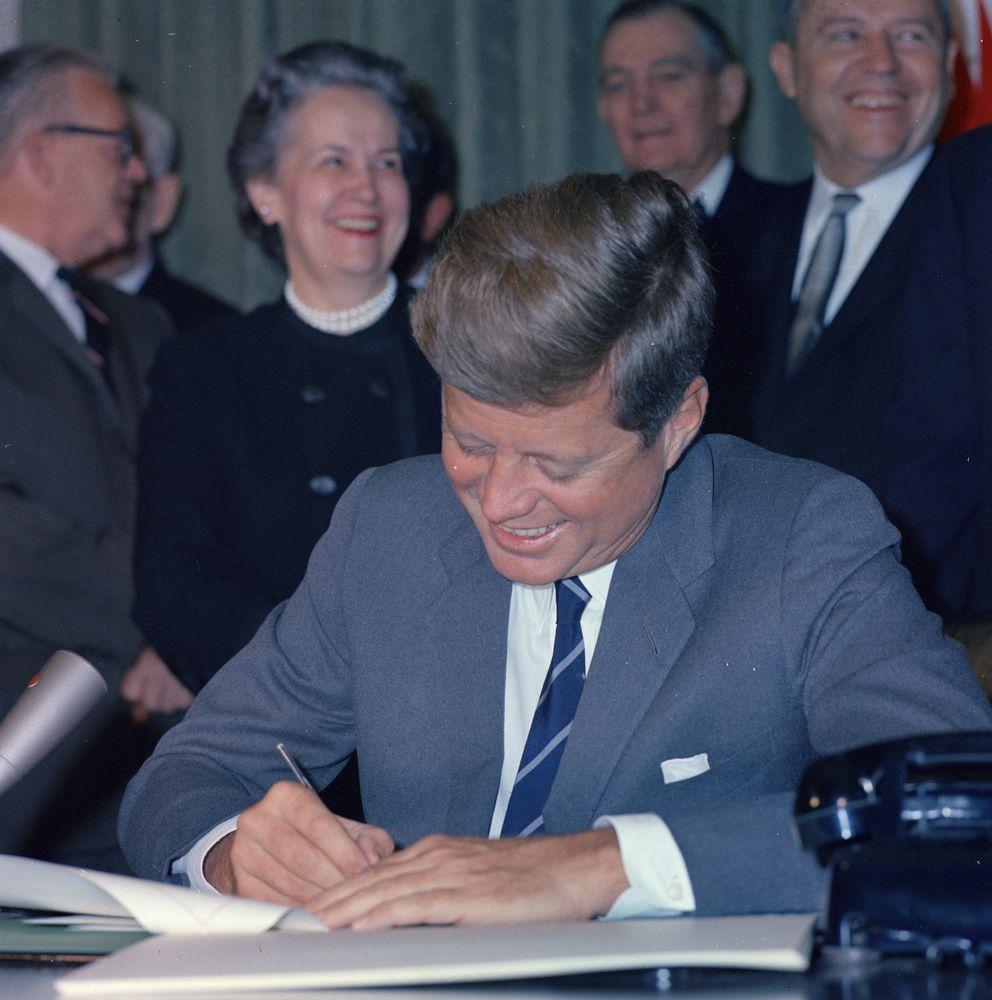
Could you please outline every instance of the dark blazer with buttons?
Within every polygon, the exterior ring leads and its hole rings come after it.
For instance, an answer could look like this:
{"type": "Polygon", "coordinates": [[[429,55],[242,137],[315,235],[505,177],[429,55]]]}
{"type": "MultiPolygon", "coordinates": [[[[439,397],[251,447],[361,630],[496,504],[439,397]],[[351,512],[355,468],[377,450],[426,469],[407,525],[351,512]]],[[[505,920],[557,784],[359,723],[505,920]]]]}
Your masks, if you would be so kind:
{"type": "Polygon", "coordinates": [[[933,440],[949,465],[958,466],[975,445],[969,398],[948,398],[943,411],[903,404],[907,388],[927,379],[937,363],[946,363],[923,329],[910,330],[904,315],[907,292],[913,286],[920,239],[934,224],[939,207],[932,195],[932,163],[916,182],[842,306],[796,373],[786,376],[788,337],[793,316],[792,285],[811,181],[796,184],[757,210],[715,227],[712,258],[718,295],[715,328],[707,372],[711,393],[707,430],[737,434],[777,452],[822,462],[857,477],[871,486],[904,536],[904,555],[923,594],[938,611],[960,611],[961,589],[938,581],[961,573],[954,540],[967,513],[961,483],[946,475],[922,482],[910,480],[902,471],[921,443],[933,440]]]}
{"type": "Polygon", "coordinates": [[[346,338],[316,331],[299,320],[283,301],[178,337],[161,353],[151,377],[152,400],[143,425],[137,546],[137,618],[156,648],[185,683],[195,691],[248,640],[274,605],[289,595],[302,578],[311,549],[326,528],[338,498],[354,478],[367,467],[438,450],[440,437],[439,383],[412,338],[407,315],[408,297],[402,291],[390,311],[374,326],[346,338]]]}
{"type": "MultiPolygon", "coordinates": [[[[799,849],[790,824],[794,789],[805,765],[818,755],[908,733],[989,727],[992,715],[959,645],[942,636],[939,619],[925,612],[894,552],[898,536],[862,484],[816,464],[778,457],[734,438],[708,437],[694,444],[668,478],[658,510],[641,538],[617,561],[584,691],[544,813],[549,834],[582,831],[603,814],[656,812],[668,823],[685,855],[699,914],[818,909],[824,879],[815,861],[799,849]],[[687,780],[666,781],[663,762],[705,755],[709,764],[687,780]]],[[[359,477],[338,506],[329,531],[317,545],[301,588],[269,617],[249,646],[217,674],[129,788],[121,814],[121,842],[137,874],[158,879],[209,828],[255,801],[286,774],[273,745],[285,739],[318,785],[324,785],[357,746],[365,815],[405,844],[431,833],[487,836],[501,774],[510,582],[494,571],[477,530],[450,487],[438,457],[404,461],[359,477]]]]}

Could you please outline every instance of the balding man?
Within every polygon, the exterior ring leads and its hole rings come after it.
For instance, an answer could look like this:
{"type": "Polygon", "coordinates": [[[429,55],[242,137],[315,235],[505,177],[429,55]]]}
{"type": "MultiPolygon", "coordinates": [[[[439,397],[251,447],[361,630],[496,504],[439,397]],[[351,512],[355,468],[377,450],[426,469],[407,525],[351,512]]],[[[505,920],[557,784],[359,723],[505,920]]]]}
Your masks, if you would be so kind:
{"type": "Polygon", "coordinates": [[[733,127],[743,113],[747,90],[746,75],[720,26],[704,11],[680,0],[630,0],[620,4],[606,21],[599,50],[599,114],[609,128],[626,168],[631,171],[653,170],[678,183],[707,217],[730,215],[762,201],[781,190],[781,185],[756,178],[732,158],[733,127]]]}
{"type": "MultiPolygon", "coordinates": [[[[158,310],[101,284],[82,281],[73,268],[125,242],[130,205],[147,172],[135,151],[127,114],[106,68],[82,53],[46,45],[13,49],[0,57],[0,305],[4,318],[0,335],[0,717],[52,653],[63,646],[89,656],[115,686],[121,677],[161,679],[164,668],[131,620],[131,555],[135,485],[133,464],[139,414],[145,399],[144,377],[156,349],[172,329],[158,310]]],[[[73,755],[68,747],[8,794],[0,805],[0,852],[26,852],[39,846],[33,828],[41,810],[56,796],[73,755]]],[[[173,686],[166,697],[183,697],[173,686]]]]}
{"type": "Polygon", "coordinates": [[[907,387],[927,381],[934,354],[927,337],[910,338],[899,315],[912,276],[913,246],[934,221],[935,203],[928,190],[933,142],[952,92],[952,69],[956,52],[946,0],[784,0],[779,39],[771,49],[771,62],[783,93],[795,100],[810,132],[815,160],[813,176],[717,234],[713,258],[719,288],[716,330],[708,374],[714,392],[709,429],[735,432],[775,451],[824,462],[861,479],[873,488],[904,536],[904,555],[931,606],[944,612],[961,610],[962,589],[954,580],[967,572],[958,541],[967,512],[972,447],[955,398],[929,417],[922,406],[894,407],[907,387]],[[905,475],[909,460],[923,443],[942,454],[944,474],[925,483],[905,475]]]}

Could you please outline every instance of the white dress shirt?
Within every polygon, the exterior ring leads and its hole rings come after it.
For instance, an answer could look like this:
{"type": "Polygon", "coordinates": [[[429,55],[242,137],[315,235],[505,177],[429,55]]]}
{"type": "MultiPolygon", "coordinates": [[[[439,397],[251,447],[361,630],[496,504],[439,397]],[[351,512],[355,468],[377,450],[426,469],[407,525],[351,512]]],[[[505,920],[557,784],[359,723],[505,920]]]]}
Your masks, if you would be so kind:
{"type": "MultiPolygon", "coordinates": [[[[504,706],[504,749],[502,773],[488,836],[498,839],[532,720],[553,653],[556,623],[553,584],[535,586],[513,583],[509,615],[504,706]]],[[[681,852],[665,823],[654,814],[600,816],[594,827],[612,826],[617,834],[623,867],[630,886],[616,901],[606,917],[617,918],[676,915],[696,908],[690,880],[681,852]]],[[[594,655],[615,561],[579,577],[591,596],[580,621],[584,641],[586,674],[594,663],[594,655]]],[[[212,846],[237,827],[237,817],[233,817],[212,828],[173,867],[173,873],[186,876],[192,889],[212,890],[203,875],[203,860],[212,846]]]]}
{"type": "Polygon", "coordinates": [[[86,341],[86,327],[83,313],[67,285],[56,276],[60,263],[50,252],[7,227],[0,225],[0,250],[15,263],[36,286],[65,321],[74,337],[83,346],[86,341]]]}
{"type": "Polygon", "coordinates": [[[734,161],[730,153],[724,154],[694,188],[689,194],[690,200],[700,203],[707,216],[711,219],[715,214],[724,196],[732,175],[734,167],[734,161]]]}
{"type": "Polygon", "coordinates": [[[154,254],[148,257],[112,279],[111,283],[121,291],[134,295],[139,294],[154,266],[155,262],[154,254]]]}
{"type": "Polygon", "coordinates": [[[837,274],[824,315],[824,325],[829,324],[839,311],[933,153],[933,145],[928,145],[900,166],[855,188],[843,188],[826,178],[818,166],[814,167],[812,189],[804,221],[792,291],[793,301],[797,300],[814,245],[832,209],[834,194],[843,191],[854,191],[862,200],[848,212],[845,221],[845,242],[837,274]]]}

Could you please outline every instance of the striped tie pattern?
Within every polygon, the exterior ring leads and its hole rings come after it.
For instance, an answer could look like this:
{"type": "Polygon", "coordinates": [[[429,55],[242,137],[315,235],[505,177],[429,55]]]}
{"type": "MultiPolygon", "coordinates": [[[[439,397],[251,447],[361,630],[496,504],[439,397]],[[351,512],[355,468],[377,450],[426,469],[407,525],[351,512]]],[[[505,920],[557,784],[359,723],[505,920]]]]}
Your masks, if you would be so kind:
{"type": "Polygon", "coordinates": [[[581,616],[591,596],[576,576],[555,583],[557,619],[554,647],[551,662],[534,715],[502,826],[501,836],[527,836],[539,832],[544,824],[542,811],[558,768],[582,692],[585,674],[584,644],[580,624],[581,616]]]}
{"type": "Polygon", "coordinates": [[[843,191],[834,195],[832,209],[815,243],[800,290],[795,317],[790,332],[787,370],[790,375],[800,366],[814,346],[823,328],[825,311],[836,279],[845,244],[846,216],[862,200],[855,192],[843,191]]]}
{"type": "Polygon", "coordinates": [[[85,350],[90,361],[99,369],[104,380],[113,395],[115,391],[108,364],[112,345],[109,317],[86,293],[88,279],[73,268],[62,266],[56,272],[58,279],[68,286],[73,298],[81,309],[85,323],[86,339],[85,350]]]}

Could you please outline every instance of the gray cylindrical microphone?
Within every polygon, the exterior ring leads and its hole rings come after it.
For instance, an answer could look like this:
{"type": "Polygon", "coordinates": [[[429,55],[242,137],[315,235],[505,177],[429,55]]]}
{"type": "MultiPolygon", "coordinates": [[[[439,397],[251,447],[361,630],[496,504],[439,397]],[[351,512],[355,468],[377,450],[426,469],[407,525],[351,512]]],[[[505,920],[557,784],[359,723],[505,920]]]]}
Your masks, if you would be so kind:
{"type": "Polygon", "coordinates": [[[0,724],[0,796],[14,785],[60,743],[106,694],[108,689],[104,678],[87,660],[69,651],[59,650],[53,655],[29,684],[0,724]]]}

